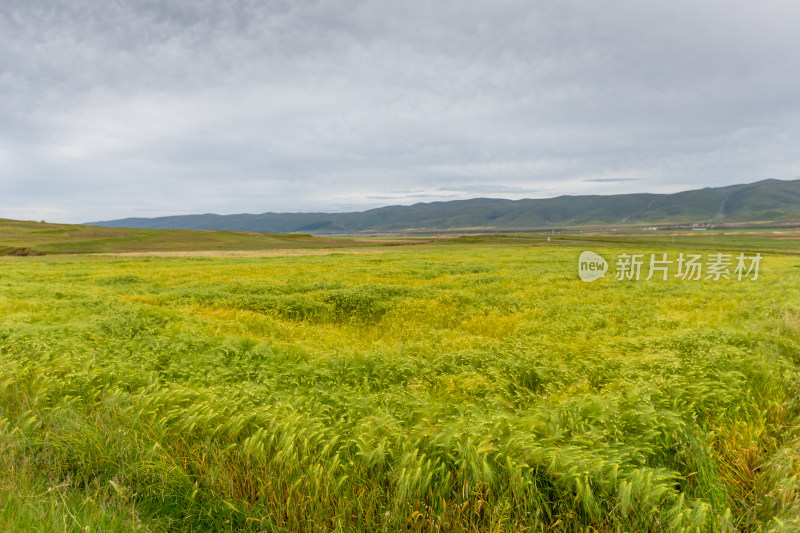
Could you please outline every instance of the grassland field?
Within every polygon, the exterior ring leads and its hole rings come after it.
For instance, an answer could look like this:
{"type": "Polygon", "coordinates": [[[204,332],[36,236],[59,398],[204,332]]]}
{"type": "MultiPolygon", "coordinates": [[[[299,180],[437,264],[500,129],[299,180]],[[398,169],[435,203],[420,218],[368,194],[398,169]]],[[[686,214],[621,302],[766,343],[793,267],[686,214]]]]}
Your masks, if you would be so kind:
{"type": "MultiPolygon", "coordinates": [[[[386,241],[317,243],[325,255],[202,257],[59,255],[0,258],[0,531],[226,531],[713,532],[800,531],[800,249],[797,232],[685,236],[685,240],[593,235],[558,239],[469,237],[386,247],[386,241]],[[612,275],[588,284],[577,279],[577,259],[585,248],[610,259],[621,252],[762,252],[759,279],[617,281],[612,275]],[[365,245],[396,253],[342,253],[365,245]]],[[[76,244],[36,243],[7,231],[8,246],[51,253],[76,244]]],[[[160,251],[237,250],[223,237],[219,246],[164,245],[160,251]]],[[[132,252],[113,238],[96,251],[132,252]]]]}

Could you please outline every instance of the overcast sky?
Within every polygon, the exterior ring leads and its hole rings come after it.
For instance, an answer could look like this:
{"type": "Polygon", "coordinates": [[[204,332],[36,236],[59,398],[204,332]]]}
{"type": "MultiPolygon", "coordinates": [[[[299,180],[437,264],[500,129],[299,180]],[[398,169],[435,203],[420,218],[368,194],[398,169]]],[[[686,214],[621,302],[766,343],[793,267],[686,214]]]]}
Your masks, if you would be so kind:
{"type": "Polygon", "coordinates": [[[787,1],[451,0],[411,1],[62,0],[3,0],[0,14],[0,217],[68,222],[212,212],[345,211],[388,205],[475,197],[534,198],[586,193],[664,192],[800,176],[800,2],[787,1]]]}

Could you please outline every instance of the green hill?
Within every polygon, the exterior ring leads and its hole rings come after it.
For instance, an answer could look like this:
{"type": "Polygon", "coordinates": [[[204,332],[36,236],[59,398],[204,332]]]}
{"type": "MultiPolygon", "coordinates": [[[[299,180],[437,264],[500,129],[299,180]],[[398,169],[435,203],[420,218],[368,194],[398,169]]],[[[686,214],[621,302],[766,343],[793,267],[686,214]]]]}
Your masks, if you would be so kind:
{"type": "Polygon", "coordinates": [[[361,212],[339,213],[273,213],[222,215],[210,214],[147,218],[133,218],[87,223],[98,226],[162,229],[220,230],[259,232],[327,234],[496,230],[520,230],[564,226],[572,227],[590,225],[629,224],[657,224],[777,221],[784,220],[800,221],[800,181],[765,180],[755,183],[687,191],[671,194],[653,194],[643,193],[618,195],[564,196],[546,199],[503,200],[482,198],[458,201],[423,203],[407,206],[390,206],[361,212]]]}
{"type": "Polygon", "coordinates": [[[151,229],[94,227],[74,224],[60,224],[0,219],[0,255],[38,255],[55,253],[152,252],[166,251],[170,252],[191,251],[233,251],[353,247],[379,244],[350,239],[317,237],[306,234],[271,234],[218,231],[155,230],[151,229]]]}

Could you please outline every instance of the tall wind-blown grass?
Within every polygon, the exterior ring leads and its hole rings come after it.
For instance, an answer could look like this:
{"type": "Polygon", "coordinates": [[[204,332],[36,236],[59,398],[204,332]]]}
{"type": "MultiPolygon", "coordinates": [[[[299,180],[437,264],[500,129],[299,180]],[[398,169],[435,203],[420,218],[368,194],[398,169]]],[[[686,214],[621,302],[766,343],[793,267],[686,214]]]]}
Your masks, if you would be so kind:
{"type": "Polygon", "coordinates": [[[534,248],[477,248],[382,255],[252,259],[18,260],[0,263],[0,528],[7,530],[98,531],[688,531],[800,531],[800,265],[794,256],[766,258],[758,281],[579,281],[576,275],[577,250],[534,248]]]}

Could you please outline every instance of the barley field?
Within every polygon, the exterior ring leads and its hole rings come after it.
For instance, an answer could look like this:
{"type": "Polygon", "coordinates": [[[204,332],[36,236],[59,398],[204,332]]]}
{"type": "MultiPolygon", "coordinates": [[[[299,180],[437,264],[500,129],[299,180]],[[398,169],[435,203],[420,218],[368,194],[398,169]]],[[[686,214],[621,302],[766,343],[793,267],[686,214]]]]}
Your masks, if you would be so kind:
{"type": "MultiPolygon", "coordinates": [[[[800,255],[765,254],[757,280],[616,280],[612,274],[589,284],[577,278],[580,245],[458,246],[385,253],[258,257],[17,257],[0,259],[0,529],[5,531],[538,532],[800,532],[800,255]]],[[[607,259],[627,251],[624,245],[590,245],[607,259]]]]}

